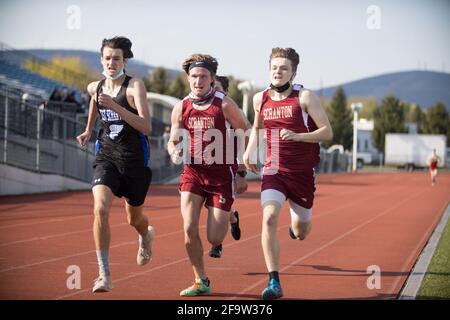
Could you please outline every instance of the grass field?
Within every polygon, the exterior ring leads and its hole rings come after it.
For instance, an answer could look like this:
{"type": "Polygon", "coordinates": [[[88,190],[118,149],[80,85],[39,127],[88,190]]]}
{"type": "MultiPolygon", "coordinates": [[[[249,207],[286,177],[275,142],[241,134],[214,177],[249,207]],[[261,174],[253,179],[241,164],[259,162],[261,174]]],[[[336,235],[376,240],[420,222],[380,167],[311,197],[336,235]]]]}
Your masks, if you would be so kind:
{"type": "Polygon", "coordinates": [[[443,232],[437,248],[428,269],[416,298],[417,299],[450,299],[450,220],[449,220],[443,232]]]}
{"type": "MultiPolygon", "coordinates": [[[[392,165],[386,165],[382,166],[376,165],[364,165],[364,167],[358,171],[365,172],[406,172],[406,168],[400,168],[396,166],[392,165]]],[[[439,174],[450,172],[450,168],[439,168],[439,174]]],[[[428,168],[417,168],[416,167],[415,172],[427,172],[428,174],[428,168]]]]}

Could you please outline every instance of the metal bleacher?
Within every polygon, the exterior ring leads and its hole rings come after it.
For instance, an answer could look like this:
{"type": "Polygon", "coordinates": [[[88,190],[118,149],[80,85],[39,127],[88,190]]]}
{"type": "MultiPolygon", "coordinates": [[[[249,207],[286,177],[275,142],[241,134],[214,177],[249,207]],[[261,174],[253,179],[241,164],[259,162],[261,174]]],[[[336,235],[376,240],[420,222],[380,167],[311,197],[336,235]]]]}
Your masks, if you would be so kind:
{"type": "Polygon", "coordinates": [[[14,49],[0,43],[0,152],[2,156],[0,162],[17,167],[43,173],[54,173],[84,181],[89,181],[91,175],[89,163],[92,159],[92,152],[84,152],[80,150],[74,138],[84,129],[85,124],[77,121],[77,115],[78,105],[75,103],[51,100],[53,93],[57,90],[65,89],[69,92],[74,92],[81,98],[81,91],[69,85],[47,78],[22,67],[25,59],[44,66],[46,61],[35,57],[24,51],[14,49]]]}
{"type": "Polygon", "coordinates": [[[50,79],[48,79],[37,74],[33,73],[18,66],[11,64],[6,61],[0,59],[0,83],[19,90],[23,92],[30,93],[43,99],[48,100],[56,88],[63,86],[59,83],[50,79]]]}
{"type": "MultiPolygon", "coordinates": [[[[22,67],[24,61],[31,61],[45,68],[49,66],[49,62],[33,56],[22,50],[16,50],[6,46],[0,42],[0,162],[13,166],[37,172],[55,174],[72,178],[89,183],[92,175],[92,168],[94,144],[97,134],[95,129],[86,150],[80,149],[76,140],[76,136],[85,130],[87,116],[86,109],[82,113],[75,103],[60,101],[56,99],[54,93],[66,88],[70,92],[79,92],[79,90],[71,86],[42,76],[22,67]]],[[[164,128],[167,124],[156,118],[152,118],[153,136],[148,137],[151,148],[150,157],[150,166],[153,171],[153,182],[162,182],[180,174],[182,167],[171,165],[164,146],[162,135],[164,128]]],[[[78,76],[70,70],[55,66],[58,71],[70,77],[78,76]]]]}

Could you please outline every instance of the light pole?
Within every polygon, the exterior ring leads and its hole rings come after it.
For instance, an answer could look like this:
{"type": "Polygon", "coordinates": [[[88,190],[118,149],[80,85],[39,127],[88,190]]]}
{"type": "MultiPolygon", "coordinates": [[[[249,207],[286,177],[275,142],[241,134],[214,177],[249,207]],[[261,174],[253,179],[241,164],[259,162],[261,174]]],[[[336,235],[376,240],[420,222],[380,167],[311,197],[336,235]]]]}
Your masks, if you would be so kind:
{"type": "Polygon", "coordinates": [[[243,111],[246,117],[248,116],[248,99],[249,93],[253,90],[254,86],[254,82],[252,81],[245,81],[238,84],[238,89],[242,91],[243,95],[243,111]]]}
{"type": "Polygon", "coordinates": [[[351,104],[351,108],[353,112],[353,140],[352,161],[352,171],[355,172],[357,171],[357,141],[358,121],[358,112],[363,108],[363,104],[359,102],[357,103],[353,103],[351,104]]]}

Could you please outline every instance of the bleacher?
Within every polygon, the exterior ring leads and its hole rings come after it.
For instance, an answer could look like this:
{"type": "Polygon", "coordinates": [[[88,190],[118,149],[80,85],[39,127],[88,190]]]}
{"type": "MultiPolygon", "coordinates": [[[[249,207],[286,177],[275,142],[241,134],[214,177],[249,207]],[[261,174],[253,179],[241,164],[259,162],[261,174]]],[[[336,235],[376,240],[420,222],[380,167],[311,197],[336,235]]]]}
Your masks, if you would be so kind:
{"type": "Polygon", "coordinates": [[[79,105],[83,104],[82,94],[79,89],[69,84],[51,79],[29,70],[23,67],[24,61],[28,61],[50,71],[57,70],[71,79],[80,75],[63,67],[54,65],[49,65],[49,62],[35,56],[24,50],[17,50],[8,46],[0,41],[0,89],[7,90],[9,95],[20,97],[26,92],[28,99],[50,101],[55,94],[64,90],[69,94],[73,93],[73,97],[72,101],[79,105]]]}
{"type": "MultiPolygon", "coordinates": [[[[44,65],[48,62],[30,55],[26,52],[7,48],[0,43],[0,152],[3,156],[3,162],[18,167],[39,172],[54,173],[84,181],[89,182],[91,177],[91,164],[93,160],[93,144],[98,133],[94,132],[86,152],[80,149],[75,138],[79,134],[84,130],[87,117],[87,109],[81,109],[74,103],[69,103],[67,98],[70,92],[77,92],[75,101],[82,97],[79,90],[71,86],[42,76],[22,67],[23,59],[33,60],[44,65]]],[[[167,152],[163,146],[162,134],[167,124],[159,118],[152,117],[152,136],[148,136],[151,148],[150,157],[150,165],[153,171],[153,182],[165,181],[181,172],[182,166],[174,166],[167,163],[167,152]]],[[[70,70],[61,70],[61,72],[71,74],[70,70]]]]}
{"type": "Polygon", "coordinates": [[[57,88],[62,86],[62,84],[29,71],[12,64],[0,59],[0,82],[5,86],[9,86],[22,91],[28,93],[38,96],[45,100],[49,99],[55,90],[57,88]]]}

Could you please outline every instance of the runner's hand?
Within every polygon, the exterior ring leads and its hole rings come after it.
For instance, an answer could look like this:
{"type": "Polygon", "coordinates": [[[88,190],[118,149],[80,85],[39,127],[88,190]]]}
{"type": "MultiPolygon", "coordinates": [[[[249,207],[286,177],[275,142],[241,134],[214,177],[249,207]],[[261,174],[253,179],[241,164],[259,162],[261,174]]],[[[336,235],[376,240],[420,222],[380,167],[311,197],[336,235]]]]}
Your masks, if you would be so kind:
{"type": "Polygon", "coordinates": [[[246,190],[247,192],[248,185],[246,179],[237,174],[236,177],[235,182],[236,192],[239,194],[244,193],[246,190]]]}
{"type": "Polygon", "coordinates": [[[86,147],[86,144],[89,140],[91,136],[91,133],[86,131],[81,134],[76,137],[78,138],[76,138],[81,147],[84,148],[86,147]]]}
{"type": "Polygon", "coordinates": [[[245,167],[250,171],[256,174],[258,174],[258,170],[256,164],[257,163],[252,163],[250,155],[248,152],[245,152],[243,156],[243,159],[245,167]]]}

